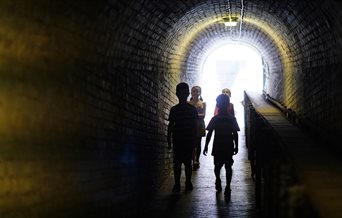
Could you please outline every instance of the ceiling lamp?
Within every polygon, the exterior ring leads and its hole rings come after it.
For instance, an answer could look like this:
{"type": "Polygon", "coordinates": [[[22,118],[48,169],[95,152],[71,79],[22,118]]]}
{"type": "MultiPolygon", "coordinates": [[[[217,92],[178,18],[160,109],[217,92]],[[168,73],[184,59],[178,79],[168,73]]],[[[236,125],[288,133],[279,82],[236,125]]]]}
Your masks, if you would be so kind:
{"type": "Polygon", "coordinates": [[[226,27],[229,27],[236,26],[238,22],[238,18],[236,17],[229,17],[231,16],[222,18],[223,22],[226,27]]]}

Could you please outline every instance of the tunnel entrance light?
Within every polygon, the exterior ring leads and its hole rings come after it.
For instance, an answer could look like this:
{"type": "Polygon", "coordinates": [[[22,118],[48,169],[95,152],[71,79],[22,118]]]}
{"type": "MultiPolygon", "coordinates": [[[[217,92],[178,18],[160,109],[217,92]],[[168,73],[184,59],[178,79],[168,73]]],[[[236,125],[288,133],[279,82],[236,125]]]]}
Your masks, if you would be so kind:
{"type": "MultiPolygon", "coordinates": [[[[221,93],[223,88],[229,88],[232,93],[232,98],[230,99],[233,104],[235,109],[240,105],[244,98],[244,90],[258,93],[262,93],[263,87],[263,64],[261,55],[257,49],[247,44],[228,41],[223,41],[207,51],[202,60],[200,77],[198,82],[202,89],[202,96],[205,100],[207,109],[206,109],[208,116],[205,117],[206,124],[210,121],[216,105],[216,97],[221,93]]],[[[236,111],[236,114],[243,115],[242,111],[236,111]]]]}

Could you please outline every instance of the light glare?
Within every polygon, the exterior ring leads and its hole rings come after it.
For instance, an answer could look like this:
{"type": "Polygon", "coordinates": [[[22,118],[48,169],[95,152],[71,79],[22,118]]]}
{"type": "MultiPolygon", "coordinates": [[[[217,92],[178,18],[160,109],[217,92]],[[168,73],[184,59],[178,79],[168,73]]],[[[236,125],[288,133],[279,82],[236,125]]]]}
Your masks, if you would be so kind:
{"type": "MultiPolygon", "coordinates": [[[[208,122],[213,115],[216,102],[215,103],[216,98],[221,92],[223,88],[229,88],[232,93],[231,102],[235,105],[240,104],[243,100],[243,91],[246,90],[256,92],[262,92],[263,74],[261,56],[257,51],[257,50],[249,46],[242,44],[227,44],[218,48],[208,55],[203,64],[201,84],[203,97],[207,104],[207,112],[206,121],[208,122]]],[[[241,108],[237,106],[236,108],[241,108]]]]}

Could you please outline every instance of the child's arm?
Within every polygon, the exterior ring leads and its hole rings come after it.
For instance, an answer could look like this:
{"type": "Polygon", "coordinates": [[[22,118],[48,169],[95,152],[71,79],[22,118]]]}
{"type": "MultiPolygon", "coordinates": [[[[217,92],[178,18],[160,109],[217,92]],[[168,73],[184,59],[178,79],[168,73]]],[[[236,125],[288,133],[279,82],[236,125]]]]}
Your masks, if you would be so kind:
{"type": "Polygon", "coordinates": [[[208,145],[210,141],[213,131],[212,129],[210,130],[209,130],[207,135],[206,138],[205,146],[203,151],[203,155],[205,155],[205,157],[208,151],[208,145]]]}
{"type": "Polygon", "coordinates": [[[235,116],[235,113],[234,106],[235,105],[231,104],[232,115],[235,116]]]}
{"type": "Polygon", "coordinates": [[[171,144],[172,144],[171,140],[174,126],[174,121],[169,121],[167,132],[167,140],[168,144],[168,148],[170,151],[172,147],[171,144]]]}
{"type": "Polygon", "coordinates": [[[202,113],[198,113],[198,116],[204,119],[206,114],[206,103],[204,102],[203,101],[202,106],[203,108],[202,113]]]}
{"type": "Polygon", "coordinates": [[[233,136],[234,146],[234,153],[232,154],[236,155],[238,152],[238,134],[235,130],[235,132],[233,132],[233,136]]]}
{"type": "Polygon", "coordinates": [[[216,116],[218,113],[218,108],[216,104],[214,112],[214,116],[216,116]]]}

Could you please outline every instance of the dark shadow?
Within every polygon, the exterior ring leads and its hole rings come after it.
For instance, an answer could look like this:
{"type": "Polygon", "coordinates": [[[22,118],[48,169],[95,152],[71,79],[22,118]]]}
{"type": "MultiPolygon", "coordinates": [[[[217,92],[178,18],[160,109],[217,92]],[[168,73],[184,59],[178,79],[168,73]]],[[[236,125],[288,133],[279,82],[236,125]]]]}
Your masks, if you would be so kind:
{"type": "Polygon", "coordinates": [[[162,217],[165,218],[169,218],[173,217],[173,214],[178,203],[182,196],[182,193],[174,193],[161,198],[157,201],[154,201],[154,204],[149,206],[149,209],[144,212],[140,217],[147,217],[151,218],[152,217],[158,218],[162,217]]]}

